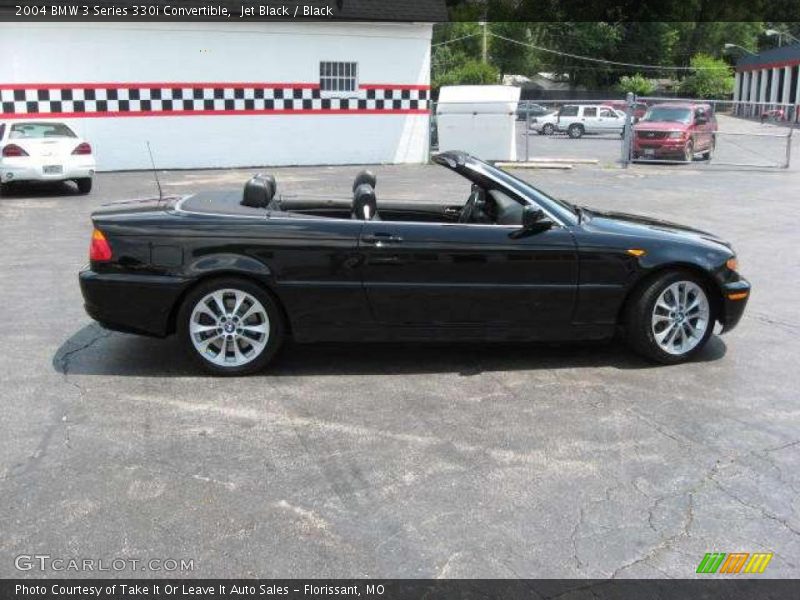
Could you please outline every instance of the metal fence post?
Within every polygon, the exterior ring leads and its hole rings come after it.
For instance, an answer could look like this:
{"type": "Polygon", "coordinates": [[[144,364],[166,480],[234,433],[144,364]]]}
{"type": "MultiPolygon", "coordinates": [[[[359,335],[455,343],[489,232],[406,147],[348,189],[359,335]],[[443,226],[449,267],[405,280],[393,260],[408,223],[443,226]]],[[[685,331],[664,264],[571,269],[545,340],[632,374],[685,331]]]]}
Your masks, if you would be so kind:
{"type": "Polygon", "coordinates": [[[792,127],[789,127],[789,132],[786,137],[787,141],[786,150],[786,158],[784,168],[788,169],[790,165],[791,153],[792,136],[794,129],[793,125],[792,127]]]}
{"type": "Polygon", "coordinates": [[[621,162],[624,168],[627,168],[630,162],[631,154],[632,126],[632,117],[634,102],[634,97],[633,93],[629,92],[626,95],[626,115],[624,127],[621,154],[621,162]]]}
{"type": "Polygon", "coordinates": [[[525,140],[525,162],[529,161],[529,150],[530,128],[530,108],[529,101],[525,101],[525,128],[524,132],[525,140]]]}

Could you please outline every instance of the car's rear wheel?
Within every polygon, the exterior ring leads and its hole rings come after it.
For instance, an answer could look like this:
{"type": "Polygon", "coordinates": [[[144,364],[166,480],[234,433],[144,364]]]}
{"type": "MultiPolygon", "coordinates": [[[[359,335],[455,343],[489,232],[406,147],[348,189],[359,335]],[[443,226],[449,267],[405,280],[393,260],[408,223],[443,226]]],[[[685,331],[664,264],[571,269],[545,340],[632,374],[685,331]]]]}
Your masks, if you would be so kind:
{"type": "Polygon", "coordinates": [[[93,182],[92,178],[80,178],[75,180],[80,194],[89,194],[92,189],[93,182]]]}
{"type": "Polygon", "coordinates": [[[676,364],[689,359],[703,348],[713,332],[714,320],[713,306],[705,283],[692,273],[681,271],[672,271],[658,277],[644,285],[628,306],[625,317],[625,328],[629,345],[640,354],[654,361],[665,364],[676,364]]]}
{"type": "Polygon", "coordinates": [[[4,196],[9,195],[10,191],[11,191],[11,184],[7,183],[0,183],[0,196],[4,196]]]}
{"type": "Polygon", "coordinates": [[[253,282],[236,278],[224,278],[210,281],[200,285],[189,293],[178,314],[178,332],[190,355],[204,368],[212,373],[220,375],[245,375],[261,370],[266,366],[282,343],[284,335],[284,324],[281,310],[269,293],[253,282]]]}
{"type": "Polygon", "coordinates": [[[555,128],[553,124],[547,123],[542,128],[542,133],[545,135],[553,135],[555,132],[555,128]]]}
{"type": "Polygon", "coordinates": [[[578,124],[571,124],[568,129],[568,134],[570,138],[576,139],[581,138],[584,134],[584,129],[582,125],[578,124]]]}

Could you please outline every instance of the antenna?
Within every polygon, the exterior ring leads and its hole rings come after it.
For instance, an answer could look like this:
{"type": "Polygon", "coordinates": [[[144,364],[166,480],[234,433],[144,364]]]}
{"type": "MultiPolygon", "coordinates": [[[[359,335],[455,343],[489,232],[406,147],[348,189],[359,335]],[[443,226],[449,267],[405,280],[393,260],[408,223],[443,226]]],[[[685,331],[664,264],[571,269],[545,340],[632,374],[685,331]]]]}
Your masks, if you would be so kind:
{"type": "Polygon", "coordinates": [[[151,150],[149,141],[147,141],[146,144],[151,163],[156,184],[158,189],[159,195],[159,204],[163,198],[163,194],[159,179],[158,178],[156,167],[154,162],[153,155],[151,150]]]}

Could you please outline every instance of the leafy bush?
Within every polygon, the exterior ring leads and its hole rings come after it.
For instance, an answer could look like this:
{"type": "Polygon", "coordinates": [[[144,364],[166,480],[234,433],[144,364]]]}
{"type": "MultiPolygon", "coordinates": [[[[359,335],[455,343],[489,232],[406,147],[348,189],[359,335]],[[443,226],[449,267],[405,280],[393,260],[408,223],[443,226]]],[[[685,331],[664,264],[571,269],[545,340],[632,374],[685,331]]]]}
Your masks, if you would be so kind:
{"type": "Polygon", "coordinates": [[[624,93],[630,92],[637,95],[650,95],[655,89],[655,83],[651,80],[638,73],[631,76],[625,75],[620,78],[617,86],[618,90],[624,93]]]}
{"type": "Polygon", "coordinates": [[[437,89],[442,86],[457,85],[475,85],[494,84],[498,83],[499,77],[499,72],[497,68],[492,65],[476,60],[468,60],[468,61],[454,69],[445,72],[434,79],[433,86],[437,89]]]}
{"type": "Polygon", "coordinates": [[[684,78],[680,85],[681,92],[697,98],[727,98],[732,94],[734,86],[734,76],[731,67],[722,60],[714,58],[706,54],[697,54],[690,60],[690,66],[696,69],[693,73],[684,78]]]}

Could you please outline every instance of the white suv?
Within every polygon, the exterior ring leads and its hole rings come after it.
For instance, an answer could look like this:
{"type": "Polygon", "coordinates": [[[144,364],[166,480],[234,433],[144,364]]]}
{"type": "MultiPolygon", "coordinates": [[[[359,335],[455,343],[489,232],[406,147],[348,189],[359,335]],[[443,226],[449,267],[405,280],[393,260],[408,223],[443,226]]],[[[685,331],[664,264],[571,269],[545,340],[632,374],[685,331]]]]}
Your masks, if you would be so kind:
{"type": "Polygon", "coordinates": [[[589,104],[585,105],[564,105],[558,113],[557,129],[561,131],[566,131],[570,138],[579,138],[586,134],[614,133],[623,134],[625,118],[613,108],[607,105],[589,104]]]}

